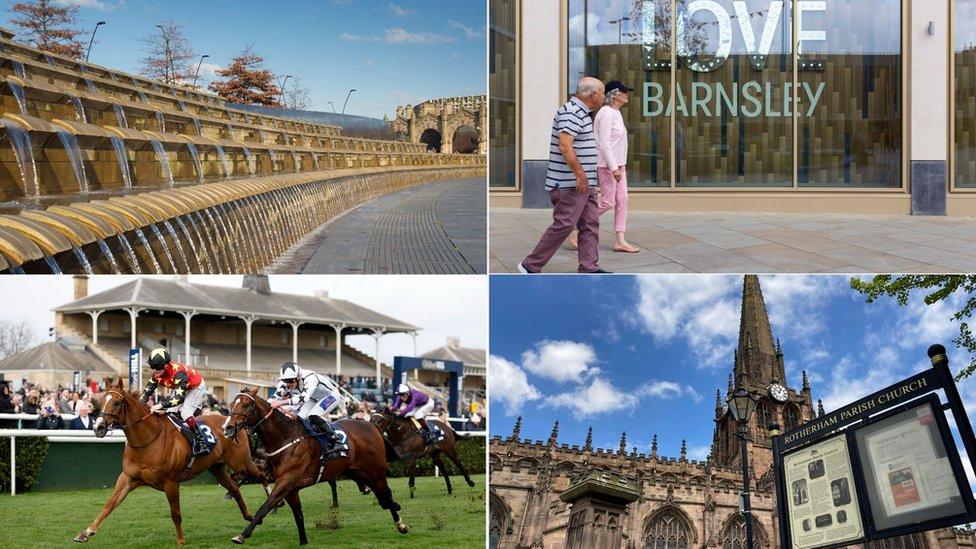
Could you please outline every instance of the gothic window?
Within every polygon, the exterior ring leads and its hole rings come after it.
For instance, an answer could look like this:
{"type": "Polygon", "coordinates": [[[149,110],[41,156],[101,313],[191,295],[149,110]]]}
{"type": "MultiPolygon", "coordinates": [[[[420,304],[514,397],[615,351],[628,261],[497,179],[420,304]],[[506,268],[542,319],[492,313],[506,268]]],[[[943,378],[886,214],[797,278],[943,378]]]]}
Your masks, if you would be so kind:
{"type": "Polygon", "coordinates": [[[740,515],[730,522],[726,529],[723,544],[723,549],[746,549],[748,546],[744,518],[740,515]]]}
{"type": "Polygon", "coordinates": [[[489,523],[489,549],[497,549],[498,547],[502,531],[501,519],[494,512],[490,512],[489,523]]]}
{"type": "Polygon", "coordinates": [[[926,544],[923,535],[919,533],[879,540],[867,543],[865,547],[869,549],[926,549],[926,544]]]}
{"type": "Polygon", "coordinates": [[[772,419],[772,416],[769,402],[765,400],[761,400],[758,404],[756,409],[757,431],[760,435],[764,437],[769,423],[772,419]]]}
{"type": "Polygon", "coordinates": [[[647,528],[644,549],[687,549],[689,545],[689,533],[684,523],[674,511],[666,511],[658,516],[647,528]]]}
{"type": "Polygon", "coordinates": [[[783,412],[784,428],[787,430],[795,428],[799,425],[799,415],[797,410],[794,405],[785,407],[783,412]]]}

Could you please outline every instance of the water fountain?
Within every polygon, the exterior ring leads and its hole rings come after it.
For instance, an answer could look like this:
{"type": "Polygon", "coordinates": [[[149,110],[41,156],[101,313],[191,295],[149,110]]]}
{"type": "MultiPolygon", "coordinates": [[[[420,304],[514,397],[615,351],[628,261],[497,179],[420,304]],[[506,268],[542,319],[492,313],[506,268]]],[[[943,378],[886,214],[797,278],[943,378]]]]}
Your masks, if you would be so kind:
{"type": "Polygon", "coordinates": [[[76,110],[76,115],[79,120],[85,123],[88,123],[88,121],[85,110],[80,98],[76,95],[72,93],[66,93],[68,100],[72,103],[76,110]]]}
{"type": "Polygon", "coordinates": [[[223,148],[220,144],[215,144],[214,146],[221,164],[225,178],[231,176],[232,170],[231,166],[227,159],[227,157],[223,148]]]}
{"type": "Polygon", "coordinates": [[[119,137],[115,136],[111,136],[110,139],[112,145],[116,153],[118,165],[123,179],[125,188],[132,188],[132,178],[130,170],[128,155],[125,146],[124,141],[119,137]]]}
{"type": "Polygon", "coordinates": [[[155,151],[160,164],[164,180],[171,186],[174,185],[174,177],[169,162],[169,160],[160,141],[154,139],[149,141],[155,151]]]}
{"type": "Polygon", "coordinates": [[[194,144],[189,141],[186,145],[188,150],[192,157],[194,162],[199,182],[202,183],[204,182],[204,177],[201,163],[199,157],[198,152],[194,144]]]}
{"type": "Polygon", "coordinates": [[[24,186],[25,195],[29,197],[37,197],[39,193],[39,185],[34,157],[33,146],[28,132],[13,120],[5,119],[0,119],[6,130],[6,134],[12,146],[19,165],[24,186]]]}
{"type": "Polygon", "coordinates": [[[88,192],[88,181],[85,171],[83,154],[74,135],[65,130],[58,130],[58,136],[64,147],[76,176],[79,192],[84,194],[88,192]]]}
{"type": "Polygon", "coordinates": [[[123,128],[128,128],[128,123],[123,106],[117,103],[113,103],[113,107],[119,126],[123,128]]]}

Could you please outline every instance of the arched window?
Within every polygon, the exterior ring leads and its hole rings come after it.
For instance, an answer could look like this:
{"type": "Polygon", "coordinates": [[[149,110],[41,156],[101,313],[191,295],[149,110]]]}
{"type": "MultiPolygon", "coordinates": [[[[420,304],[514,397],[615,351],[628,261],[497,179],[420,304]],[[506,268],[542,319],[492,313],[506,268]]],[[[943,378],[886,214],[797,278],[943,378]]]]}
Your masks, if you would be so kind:
{"type": "Polygon", "coordinates": [[[741,515],[730,522],[726,529],[723,544],[723,549],[746,549],[748,546],[745,527],[745,521],[741,515]]]}
{"type": "Polygon", "coordinates": [[[870,549],[926,549],[927,545],[922,534],[917,533],[913,534],[873,541],[868,543],[866,547],[870,549]]]}
{"type": "Polygon", "coordinates": [[[768,425],[772,419],[772,415],[769,403],[765,400],[761,400],[757,405],[756,411],[757,431],[761,436],[765,437],[768,425]]]}
{"type": "Polygon", "coordinates": [[[687,549],[689,545],[689,534],[684,523],[675,511],[667,511],[657,516],[647,528],[644,549],[687,549]]]}
{"type": "Polygon", "coordinates": [[[497,549],[500,539],[502,531],[501,519],[493,512],[489,512],[489,549],[497,549]]]}
{"type": "Polygon", "coordinates": [[[784,408],[783,412],[784,428],[787,430],[797,427],[799,424],[799,415],[797,410],[795,406],[788,405],[784,408]]]}

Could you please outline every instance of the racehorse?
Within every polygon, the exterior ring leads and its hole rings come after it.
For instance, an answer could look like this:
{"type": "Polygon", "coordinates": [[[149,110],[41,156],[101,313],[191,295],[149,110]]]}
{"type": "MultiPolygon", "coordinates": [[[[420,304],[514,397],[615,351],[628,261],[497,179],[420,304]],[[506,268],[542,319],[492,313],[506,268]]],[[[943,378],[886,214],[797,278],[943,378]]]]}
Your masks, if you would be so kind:
{"type": "Polygon", "coordinates": [[[193,478],[205,471],[210,471],[217,480],[235,499],[245,520],[252,520],[238,486],[228,475],[227,466],[237,472],[243,471],[262,480],[265,490],[269,491],[266,476],[252,460],[246,435],[225,437],[220,428],[223,417],[218,415],[198,417],[198,423],[209,428],[210,435],[216,439],[216,444],[210,453],[192,459],[190,444],[179,430],[167,419],[153,412],[141,402],[138,395],[125,390],[121,377],[114,388],[110,388],[105,392],[101,415],[95,422],[94,431],[95,437],[104,437],[109,429],[121,428],[126,437],[121,473],[118,478],[113,493],[94,522],[73,539],[78,542],[86,542],[95,535],[101,523],[125,498],[130,491],[141,486],[149,486],[166,493],[180,546],[185,543],[179,498],[179,483],[193,478]]]}
{"type": "Polygon", "coordinates": [[[319,443],[310,436],[302,423],[291,419],[257,394],[257,389],[240,392],[232,403],[231,415],[224,423],[225,434],[231,438],[246,429],[255,431],[266,449],[275,479],[274,488],[267,499],[241,534],[231,539],[234,543],[243,544],[265,516],[283,500],[287,501],[292,510],[302,546],[307,543],[299,491],[323,481],[334,480],[342,475],[370,488],[375,494],[381,507],[390,511],[394,524],[400,533],[406,534],[409,530],[399,516],[400,505],[394,501],[386,476],[387,461],[383,440],[379,432],[368,422],[351,419],[338,420],[335,425],[346,434],[347,456],[328,459],[323,455],[319,443]]]}
{"type": "Polygon", "coordinates": [[[457,438],[452,426],[436,420],[427,420],[428,426],[438,426],[444,435],[444,439],[429,447],[414,427],[413,422],[407,418],[401,418],[387,408],[382,411],[374,413],[369,421],[379,429],[387,443],[387,457],[391,460],[395,458],[400,459],[407,467],[409,478],[410,497],[414,498],[417,460],[429,455],[436,466],[442,471],[448,494],[452,494],[452,483],[440,455],[446,455],[459,469],[470,488],[475,486],[458,455],[457,438]]]}

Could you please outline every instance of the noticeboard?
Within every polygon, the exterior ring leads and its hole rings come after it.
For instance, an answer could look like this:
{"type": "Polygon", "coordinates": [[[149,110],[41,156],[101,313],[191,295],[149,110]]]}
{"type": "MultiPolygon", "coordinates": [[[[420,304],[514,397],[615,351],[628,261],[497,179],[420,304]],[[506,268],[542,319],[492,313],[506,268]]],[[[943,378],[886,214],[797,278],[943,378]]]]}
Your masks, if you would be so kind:
{"type": "Polygon", "coordinates": [[[973,430],[949,370],[944,347],[932,346],[928,352],[934,367],[773,438],[774,462],[778,514],[787,519],[780,521],[781,545],[800,549],[836,547],[976,521],[976,505],[945,412],[950,409],[972,464],[976,451],[973,430]],[[938,391],[943,390],[949,402],[941,402],[938,391]]]}

